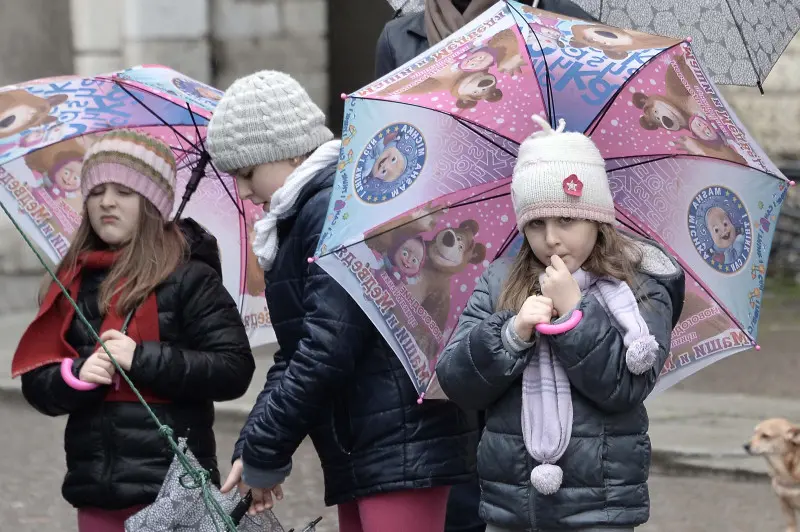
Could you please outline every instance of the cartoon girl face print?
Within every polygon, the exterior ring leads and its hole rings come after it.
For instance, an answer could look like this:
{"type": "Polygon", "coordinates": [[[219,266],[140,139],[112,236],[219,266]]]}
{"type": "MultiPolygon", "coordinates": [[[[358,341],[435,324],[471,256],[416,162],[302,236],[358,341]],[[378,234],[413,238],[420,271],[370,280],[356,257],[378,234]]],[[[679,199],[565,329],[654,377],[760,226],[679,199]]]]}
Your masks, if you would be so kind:
{"type": "Polygon", "coordinates": [[[385,182],[394,182],[405,172],[407,164],[406,159],[394,144],[390,144],[381,153],[373,165],[371,173],[373,177],[385,182]]]}
{"type": "Polygon", "coordinates": [[[200,96],[213,101],[218,101],[221,99],[221,95],[217,92],[202,86],[199,86],[195,89],[200,96]]]}
{"type": "Polygon", "coordinates": [[[402,275],[409,277],[417,275],[420,271],[425,252],[425,248],[421,238],[413,238],[406,241],[396,250],[391,258],[391,262],[402,275]]]}
{"type": "Polygon", "coordinates": [[[535,46],[538,44],[542,49],[557,48],[563,48],[564,44],[560,41],[562,34],[559,30],[537,23],[530,23],[531,28],[535,31],[527,39],[530,44],[535,46]]]}
{"type": "Polygon", "coordinates": [[[459,64],[460,71],[469,72],[476,72],[486,70],[496,63],[495,57],[489,50],[484,48],[471,53],[459,64]]]}
{"type": "Polygon", "coordinates": [[[693,116],[689,124],[689,129],[695,136],[701,140],[710,142],[722,140],[716,129],[704,117],[698,116],[693,116]]]}
{"type": "Polygon", "coordinates": [[[62,165],[55,170],[51,178],[56,186],[65,192],[70,193],[79,190],[80,186],[80,175],[82,163],[80,160],[72,160],[62,165]]]}
{"type": "Polygon", "coordinates": [[[720,250],[725,250],[733,245],[737,235],[736,230],[730,218],[723,208],[717,207],[711,207],[706,214],[706,225],[715,247],[720,250]]]}

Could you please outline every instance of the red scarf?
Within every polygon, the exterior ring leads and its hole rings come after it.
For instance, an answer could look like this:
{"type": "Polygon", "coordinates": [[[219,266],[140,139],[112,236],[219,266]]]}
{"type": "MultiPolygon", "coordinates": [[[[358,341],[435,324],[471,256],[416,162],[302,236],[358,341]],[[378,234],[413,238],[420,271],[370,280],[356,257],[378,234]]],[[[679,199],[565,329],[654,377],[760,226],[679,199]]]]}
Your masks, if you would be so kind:
{"type": "MultiPolygon", "coordinates": [[[[12,361],[12,378],[48,364],[59,363],[67,357],[78,358],[78,353],[66,340],[66,334],[75,317],[75,310],[63,294],[57,283],[52,283],[33,322],[29,326],[21,338],[12,361]]],[[[138,344],[147,341],[160,342],[157,304],[155,294],[151,293],[137,309],[128,326],[126,334],[138,344]]],[[[94,251],[80,255],[75,268],[59,273],[59,280],[67,289],[71,297],[76,300],[79,292],[83,269],[92,270],[107,270],[111,268],[118,255],[110,251],[94,251]]],[[[98,335],[109,329],[121,330],[125,317],[117,314],[117,304],[121,296],[118,292],[112,297],[108,312],[103,321],[98,335]]],[[[116,374],[119,384],[110,386],[105,401],[138,401],[130,386],[116,374]]],[[[142,396],[149,402],[163,403],[168,401],[157,397],[145,390],[139,389],[142,396]]]]}

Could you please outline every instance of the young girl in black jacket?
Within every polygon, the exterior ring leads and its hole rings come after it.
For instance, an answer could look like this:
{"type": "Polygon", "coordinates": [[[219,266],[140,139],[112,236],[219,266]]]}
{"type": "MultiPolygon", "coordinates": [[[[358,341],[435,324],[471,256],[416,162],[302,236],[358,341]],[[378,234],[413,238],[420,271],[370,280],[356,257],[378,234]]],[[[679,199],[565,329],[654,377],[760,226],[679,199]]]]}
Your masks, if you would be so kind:
{"type": "MultiPolygon", "coordinates": [[[[188,446],[204,467],[211,471],[213,482],[219,483],[213,427],[215,401],[231,400],[245,394],[254,370],[254,361],[237,307],[223,285],[216,241],[190,219],[179,224],[168,221],[173,206],[176,166],[170,147],[150,137],[129,130],[105,134],[86,154],[82,170],[83,220],[56,274],[102,340],[163,423],[173,428],[176,437],[188,437],[188,446]],[[134,310],[132,318],[124,329],[125,318],[134,310]]],[[[22,337],[12,362],[12,376],[22,375],[22,394],[38,411],[50,416],[69,414],[65,435],[67,471],[62,490],[64,498],[78,509],[79,532],[122,531],[125,519],[154,500],[174,456],[128,385],[117,375],[111,360],[82,323],[56,283],[51,283],[41,302],[39,313],[22,337]]]]}

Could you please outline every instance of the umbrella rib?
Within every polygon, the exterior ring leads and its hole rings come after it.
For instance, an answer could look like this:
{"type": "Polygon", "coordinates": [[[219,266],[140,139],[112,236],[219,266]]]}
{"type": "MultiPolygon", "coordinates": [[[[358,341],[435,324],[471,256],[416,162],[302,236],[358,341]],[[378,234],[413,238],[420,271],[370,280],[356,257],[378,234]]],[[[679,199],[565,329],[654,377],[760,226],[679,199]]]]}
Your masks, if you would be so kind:
{"type": "MultiPolygon", "coordinates": [[[[519,11],[516,7],[506,2],[506,6],[517,14],[523,21],[527,27],[527,30],[531,32],[536,39],[545,67],[545,74],[546,90],[547,96],[545,100],[546,110],[552,128],[556,129],[555,118],[555,104],[549,67],[537,34],[531,29],[525,20],[524,14],[519,11]]],[[[537,76],[533,58],[526,42],[524,48],[530,62],[533,72],[534,77],[541,92],[541,85],[537,76]]],[[[519,24],[516,22],[519,29],[519,24]]]]}
{"type": "MultiPolygon", "coordinates": [[[[396,101],[364,96],[352,96],[349,98],[369,101],[373,101],[391,104],[395,104],[423,109],[427,111],[437,113],[451,118],[457,121],[463,121],[474,125],[478,127],[483,127],[483,126],[465,118],[457,117],[451,113],[446,112],[416,104],[404,101],[396,101]]],[[[500,133],[494,132],[495,135],[516,145],[520,145],[519,142],[500,133]]]]}
{"type": "Polygon", "coordinates": [[[520,233],[518,229],[514,229],[510,234],[504,241],[501,245],[497,252],[496,257],[501,257],[510,246],[514,240],[520,233]]]}
{"type": "MultiPolygon", "coordinates": [[[[161,121],[163,125],[169,128],[177,135],[197,150],[197,146],[193,143],[181,133],[172,125],[167,122],[147,105],[137,97],[122,83],[115,81],[116,84],[132,98],[160,121],[161,121]]],[[[173,102],[169,102],[174,105],[178,105],[173,102]]],[[[189,113],[193,116],[193,111],[189,113]]],[[[168,99],[163,101],[169,101],[168,99]]]]}
{"type": "Polygon", "coordinates": [[[241,208],[237,201],[228,189],[228,188],[212,161],[209,161],[209,165],[213,170],[224,189],[236,208],[238,213],[243,217],[245,216],[242,204],[241,208]]]}
{"type": "MultiPolygon", "coordinates": [[[[649,159],[618,168],[610,169],[611,172],[628,169],[634,167],[671,158],[688,158],[714,161],[718,161],[748,169],[760,173],[788,184],[789,180],[787,178],[773,174],[767,171],[737,162],[717,157],[712,157],[703,155],[685,154],[676,154],[671,154],[658,156],[654,155],[655,159],[649,159]]],[[[610,158],[605,158],[606,162],[616,160],[639,157],[643,156],[630,155],[610,158]]]]}
{"type": "MultiPolygon", "coordinates": [[[[493,140],[493,139],[486,135],[484,133],[473,128],[471,123],[464,121],[460,118],[454,117],[457,122],[466,127],[478,135],[485,139],[485,140],[506,153],[510,156],[515,158],[519,155],[513,153],[493,140]]],[[[483,129],[478,126],[475,126],[481,129],[483,129]]]]}
{"type": "MultiPolygon", "coordinates": [[[[730,0],[725,0],[727,6],[728,6],[731,16],[736,27],[748,56],[756,78],[756,84],[761,94],[764,95],[764,90],[761,81],[759,72],[749,48],[741,26],[734,13],[733,7],[731,5],[730,0]]],[[[743,11],[740,4],[739,7],[740,11],[743,11]]]]}
{"type": "Polygon", "coordinates": [[[636,72],[630,75],[620,86],[617,90],[608,100],[597,114],[595,119],[583,133],[587,136],[592,136],[602,120],[611,107],[617,100],[619,96],[623,91],[637,76],[642,70],[648,66],[655,60],[676,47],[681,45],[682,40],[674,45],[664,49],[657,53],[637,68],[636,72]]]}

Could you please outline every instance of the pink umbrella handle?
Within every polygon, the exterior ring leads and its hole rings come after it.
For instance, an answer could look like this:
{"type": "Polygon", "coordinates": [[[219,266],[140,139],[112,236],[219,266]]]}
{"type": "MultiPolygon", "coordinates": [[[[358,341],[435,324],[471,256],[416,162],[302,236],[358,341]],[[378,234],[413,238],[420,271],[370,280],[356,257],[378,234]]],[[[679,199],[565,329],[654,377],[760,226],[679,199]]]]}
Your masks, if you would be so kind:
{"type": "Polygon", "coordinates": [[[549,324],[537,324],[536,329],[540,334],[551,335],[561,334],[569,331],[579,324],[582,318],[583,314],[581,310],[574,310],[569,319],[561,323],[553,325],[549,324]]]}
{"type": "Polygon", "coordinates": [[[87,391],[92,390],[98,387],[97,384],[85,382],[75,377],[72,371],[73,363],[73,358],[65,358],[62,362],[60,368],[61,375],[66,384],[72,388],[79,391],[87,391]]]}

